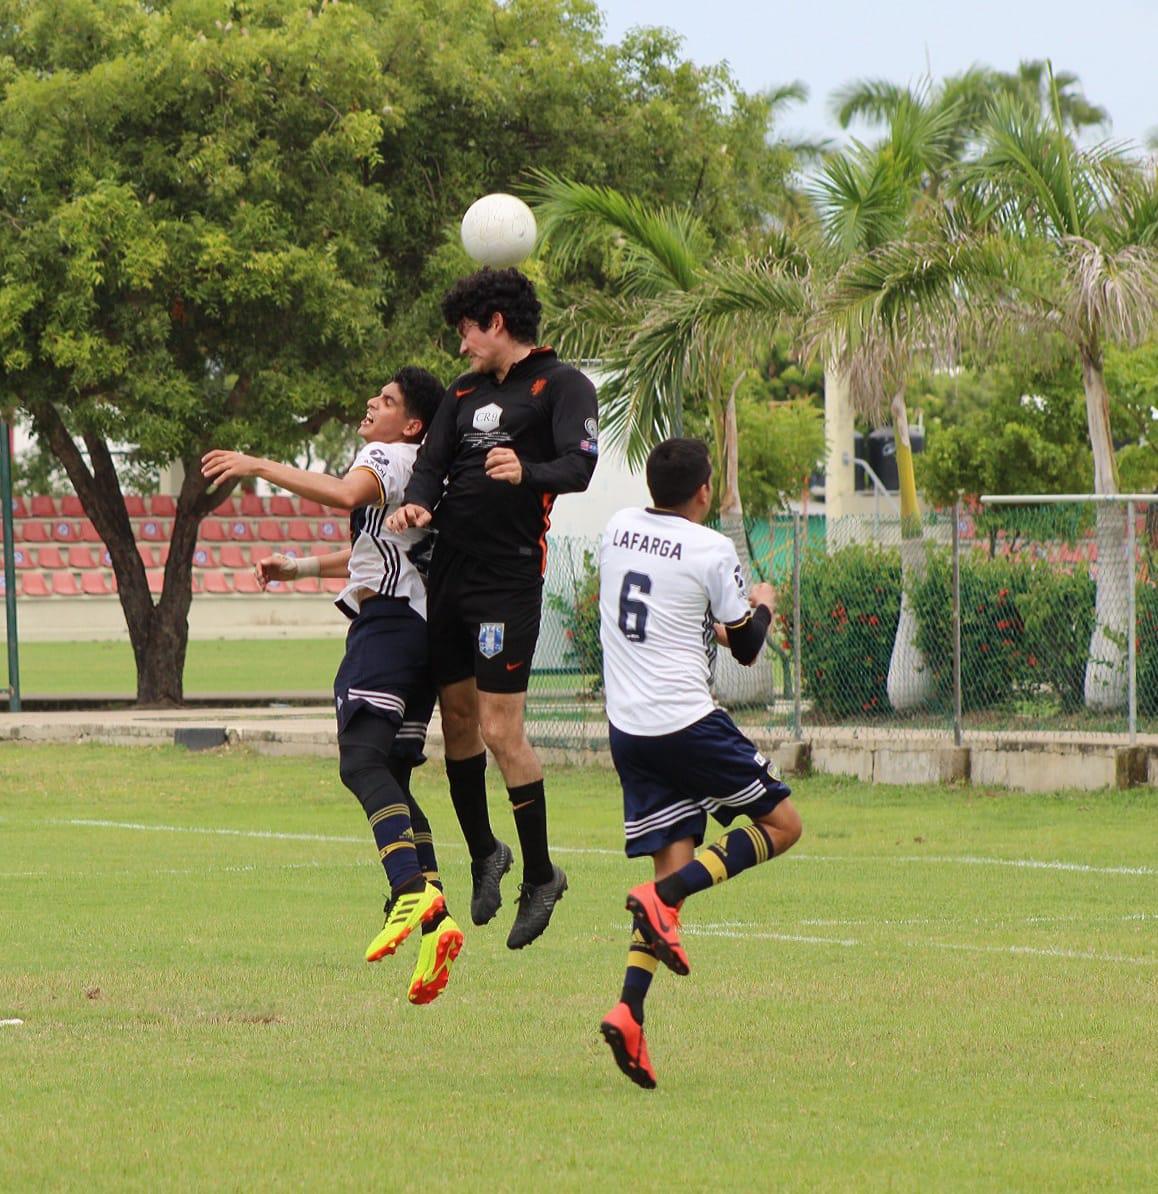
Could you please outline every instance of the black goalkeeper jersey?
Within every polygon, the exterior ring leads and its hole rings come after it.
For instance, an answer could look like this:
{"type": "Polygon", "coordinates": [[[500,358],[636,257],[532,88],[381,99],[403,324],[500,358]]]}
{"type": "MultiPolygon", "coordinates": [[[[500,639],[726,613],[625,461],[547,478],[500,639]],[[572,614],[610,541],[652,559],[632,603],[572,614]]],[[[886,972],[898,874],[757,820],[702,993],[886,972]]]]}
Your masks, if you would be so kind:
{"type": "Polygon", "coordinates": [[[560,361],[552,348],[539,348],[513,366],[500,384],[492,374],[468,373],[451,385],[424,439],[402,501],[434,511],[433,526],[447,544],[468,555],[541,573],[547,560],[545,536],[555,495],[586,490],[594,471],[598,450],[597,403],[594,385],[580,371],[560,361]],[[485,456],[496,446],[512,447],[521,462],[524,477],[519,485],[491,479],[485,473],[485,456]]]}

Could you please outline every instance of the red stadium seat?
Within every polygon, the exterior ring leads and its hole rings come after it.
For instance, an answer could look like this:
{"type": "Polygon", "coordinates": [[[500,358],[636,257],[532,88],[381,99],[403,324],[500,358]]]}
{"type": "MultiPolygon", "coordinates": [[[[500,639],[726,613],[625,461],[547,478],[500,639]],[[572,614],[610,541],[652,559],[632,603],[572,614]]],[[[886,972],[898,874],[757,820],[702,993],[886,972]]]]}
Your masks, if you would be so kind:
{"type": "Polygon", "coordinates": [[[42,547],[38,553],[38,566],[45,570],[58,570],[66,568],[66,564],[60,548],[51,545],[42,547]]]}
{"type": "Polygon", "coordinates": [[[224,569],[248,569],[250,565],[249,552],[236,543],[227,543],[222,546],[220,553],[220,567],[224,569]]]}
{"type": "Polygon", "coordinates": [[[137,550],[147,570],[148,569],[158,567],[159,563],[157,549],[146,544],[141,543],[137,543],[137,550]]]}
{"type": "Polygon", "coordinates": [[[64,520],[58,520],[52,524],[52,538],[59,542],[72,542],[80,539],[80,529],[77,523],[64,520]]]}
{"type": "Polygon", "coordinates": [[[237,541],[250,541],[254,538],[251,524],[247,521],[239,519],[229,520],[227,527],[227,538],[237,541]]]}
{"type": "Polygon", "coordinates": [[[21,575],[21,592],[26,597],[45,597],[51,595],[52,589],[48,574],[37,572],[26,572],[21,575]]]}
{"type": "Polygon", "coordinates": [[[80,537],[81,541],[89,543],[101,543],[103,540],[93,524],[90,520],[86,519],[80,523],[80,537]]]}
{"type": "Polygon", "coordinates": [[[168,529],[166,524],[154,518],[147,518],[141,524],[138,531],[139,538],[146,541],[155,541],[159,542],[168,540],[168,529]]]}
{"type": "MultiPolygon", "coordinates": [[[[7,591],[7,580],[5,570],[0,569],[0,597],[6,597],[7,591]]],[[[20,585],[18,579],[17,588],[17,592],[19,592],[20,585]]]]}
{"type": "Polygon", "coordinates": [[[46,543],[49,537],[44,523],[33,520],[25,520],[15,525],[16,533],[14,537],[25,542],[40,543],[46,543]]]}
{"type": "Polygon", "coordinates": [[[52,574],[52,591],[55,596],[80,596],[83,592],[72,572],[67,570],[61,570],[52,574]]]}
{"type": "Polygon", "coordinates": [[[176,513],[176,500],[172,495],[164,494],[150,495],[148,504],[150,514],[156,518],[172,518],[176,513]]]}
{"type": "Polygon", "coordinates": [[[259,518],[264,516],[266,512],[264,501],[260,496],[250,493],[242,493],[240,500],[240,512],[242,517],[251,518],[259,518]]]}
{"type": "Polygon", "coordinates": [[[324,590],[329,593],[337,594],[340,593],[347,583],[344,578],[323,578],[322,582],[324,590]]]}
{"type": "Polygon", "coordinates": [[[64,517],[77,518],[85,516],[85,511],[83,505],[78,497],[73,494],[69,494],[62,497],[60,501],[60,512],[64,517]]]}
{"type": "Polygon", "coordinates": [[[126,511],[130,518],[140,518],[146,515],[145,500],[139,495],[133,495],[131,494],[124,497],[126,511]]]}
{"type": "Polygon", "coordinates": [[[225,531],[225,523],[215,518],[211,517],[203,520],[200,529],[200,540],[207,542],[223,542],[227,537],[225,531]]]}
{"type": "Polygon", "coordinates": [[[303,544],[311,543],[314,539],[314,533],[309,523],[304,519],[291,519],[288,523],[285,537],[287,541],[303,544]]]}
{"type": "Polygon", "coordinates": [[[84,572],[82,579],[82,590],[87,595],[107,596],[111,594],[114,590],[106,573],[94,571],[84,572]]]}
{"type": "Polygon", "coordinates": [[[111,555],[105,547],[100,553],[100,558],[102,566],[108,568],[112,567],[111,555]]]}
{"type": "Polygon", "coordinates": [[[270,543],[280,543],[284,536],[284,528],[280,521],[272,519],[261,519],[257,527],[257,538],[270,543]]]}
{"type": "Polygon", "coordinates": [[[163,570],[157,569],[151,569],[147,571],[147,578],[150,595],[159,595],[163,590],[164,574],[163,570]]]}
{"type": "Polygon", "coordinates": [[[305,498],[299,498],[297,505],[299,514],[306,517],[317,517],[323,515],[323,507],[317,502],[313,500],[305,498]]]}
{"type": "Polygon", "coordinates": [[[212,512],[215,516],[226,519],[235,517],[238,513],[238,502],[235,497],[231,496],[224,499],[212,512]]]}
{"type": "Polygon", "coordinates": [[[55,518],[57,513],[56,503],[53,497],[46,495],[40,495],[31,497],[29,505],[29,512],[32,517],[41,518],[55,518]]]}
{"type": "Polygon", "coordinates": [[[170,546],[167,541],[158,545],[157,550],[158,565],[163,566],[167,564],[170,552],[170,546]]]}
{"type": "Polygon", "coordinates": [[[13,517],[16,519],[22,519],[28,517],[28,509],[23,497],[15,496],[13,499],[13,517]]]}
{"type": "Polygon", "coordinates": [[[342,542],[348,539],[347,525],[343,522],[330,518],[324,518],[318,522],[317,531],[317,539],[326,542],[342,542]]]}
{"type": "Polygon", "coordinates": [[[17,569],[26,569],[34,566],[32,552],[28,549],[14,545],[13,552],[14,564],[17,569]]]}
{"type": "Polygon", "coordinates": [[[74,546],[66,549],[68,567],[82,570],[95,569],[101,566],[99,554],[92,546],[74,546]]]}
{"type": "Polygon", "coordinates": [[[205,546],[199,544],[194,551],[192,562],[194,568],[218,568],[219,564],[216,552],[213,548],[205,546]]]}
{"type": "Polygon", "coordinates": [[[273,516],[282,518],[291,517],[297,513],[292,498],[286,495],[280,494],[271,496],[268,500],[269,506],[269,513],[273,516]]]}
{"type": "Polygon", "coordinates": [[[295,592],[300,593],[315,594],[321,591],[321,581],[315,577],[310,577],[298,580],[294,582],[293,587],[295,592]]]}
{"type": "MultiPolygon", "coordinates": [[[[251,569],[246,569],[235,573],[233,579],[235,592],[249,594],[262,592],[256,577],[251,569]]],[[[276,586],[280,589],[284,587],[280,583],[276,586]]]]}
{"type": "Polygon", "coordinates": [[[225,572],[208,570],[202,574],[203,591],[207,594],[229,594],[232,590],[229,577],[225,572]]]}

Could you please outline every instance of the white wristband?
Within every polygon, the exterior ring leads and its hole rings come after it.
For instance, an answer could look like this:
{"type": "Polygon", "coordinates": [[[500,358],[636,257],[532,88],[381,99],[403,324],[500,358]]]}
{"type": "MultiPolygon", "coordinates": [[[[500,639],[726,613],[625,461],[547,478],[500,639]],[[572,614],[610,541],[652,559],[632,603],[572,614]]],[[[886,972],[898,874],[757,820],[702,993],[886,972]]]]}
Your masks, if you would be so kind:
{"type": "Polygon", "coordinates": [[[295,578],[319,577],[321,572],[321,567],[320,558],[316,556],[307,556],[295,560],[296,567],[295,574],[295,578]]]}

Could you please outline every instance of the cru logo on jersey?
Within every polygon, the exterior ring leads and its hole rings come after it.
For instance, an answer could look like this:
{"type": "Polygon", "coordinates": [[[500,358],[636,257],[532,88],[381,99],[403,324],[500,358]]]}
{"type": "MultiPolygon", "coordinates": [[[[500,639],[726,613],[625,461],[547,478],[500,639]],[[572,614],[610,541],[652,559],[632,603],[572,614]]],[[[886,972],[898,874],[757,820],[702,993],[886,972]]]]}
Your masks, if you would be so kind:
{"type": "Polygon", "coordinates": [[[500,426],[502,411],[498,404],[492,403],[478,409],[473,416],[473,428],[479,431],[492,431],[500,426]]]}
{"type": "Polygon", "coordinates": [[[478,640],[479,653],[485,658],[490,659],[500,654],[503,648],[505,623],[501,622],[488,622],[480,624],[478,640]]]}

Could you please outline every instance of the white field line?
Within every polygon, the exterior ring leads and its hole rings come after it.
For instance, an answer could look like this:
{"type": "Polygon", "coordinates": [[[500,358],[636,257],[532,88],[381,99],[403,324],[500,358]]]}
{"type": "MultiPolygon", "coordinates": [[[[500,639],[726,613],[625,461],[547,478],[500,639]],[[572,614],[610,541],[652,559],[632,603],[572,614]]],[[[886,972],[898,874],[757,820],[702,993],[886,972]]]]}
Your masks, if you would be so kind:
{"type": "MultiPolygon", "coordinates": [[[[805,852],[789,854],[788,860],[820,862],[864,863],[869,862],[936,864],[984,865],[1106,875],[1146,876],[1158,874],[1158,869],[1147,867],[1108,867],[1058,861],[967,856],[836,856],[816,855],[805,852]]],[[[87,819],[49,820],[50,824],[142,831],[230,836],[277,840],[362,844],[362,837],[277,832],[273,831],[166,825],[87,819]]],[[[552,846],[552,850],[562,854],[580,854],[622,857],[622,851],[604,848],[552,846]]],[[[461,843],[438,844],[438,849],[463,849],[461,843]]]]}
{"type": "MultiPolygon", "coordinates": [[[[1141,966],[1158,965],[1158,957],[1137,957],[1060,949],[1056,947],[1035,947],[1019,945],[993,945],[945,942],[929,940],[908,940],[902,944],[911,949],[939,949],[979,953],[993,953],[1092,961],[1141,966]]],[[[682,926],[682,935],[747,940],[773,940],[809,944],[833,945],[847,948],[866,945],[859,940],[770,933],[761,931],[743,931],[739,925],[726,923],[718,925],[682,926]]]]}

